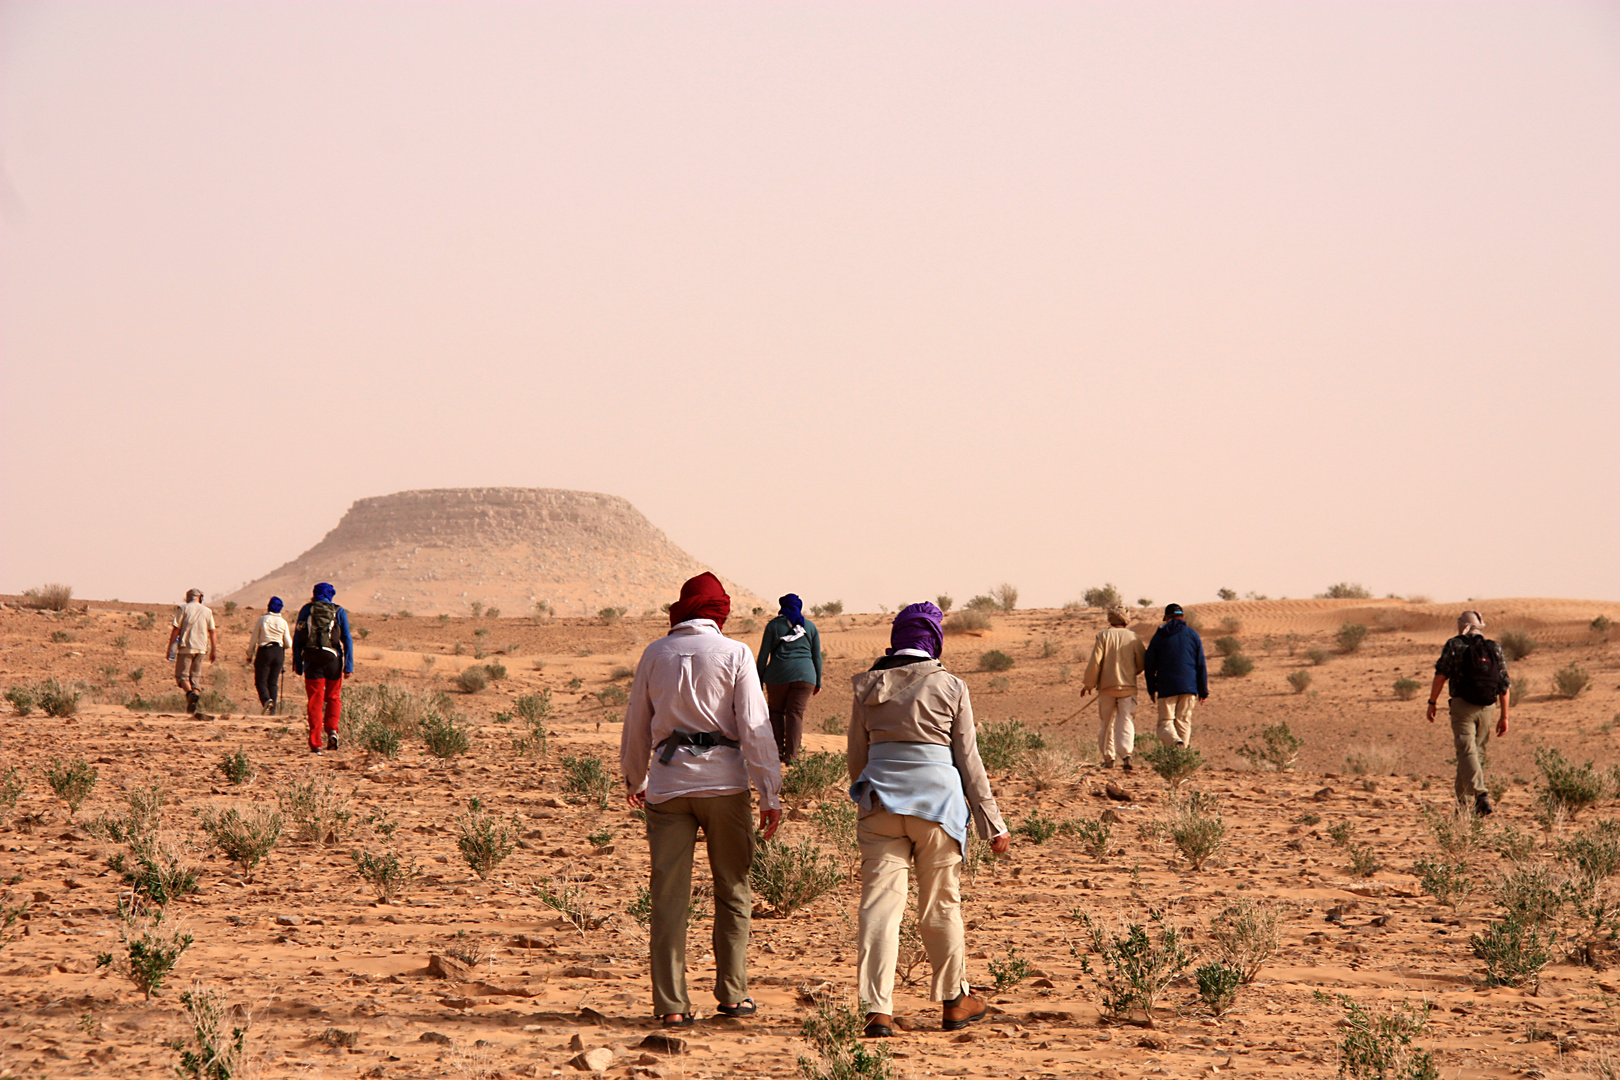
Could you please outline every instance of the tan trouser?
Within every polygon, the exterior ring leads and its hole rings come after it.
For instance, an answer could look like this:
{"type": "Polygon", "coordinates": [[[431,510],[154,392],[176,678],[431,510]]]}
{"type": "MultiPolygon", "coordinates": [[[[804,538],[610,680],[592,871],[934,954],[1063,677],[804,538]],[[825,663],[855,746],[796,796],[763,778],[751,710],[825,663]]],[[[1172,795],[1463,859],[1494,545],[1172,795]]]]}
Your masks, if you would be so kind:
{"type": "Polygon", "coordinates": [[[200,692],[205,652],[178,648],[175,664],[175,677],[180,690],[200,692]]]}
{"type": "Polygon", "coordinates": [[[893,1015],[892,996],[898,952],[899,933],[907,900],[907,870],[915,864],[919,895],[918,929],[933,972],[931,1001],[953,1000],[968,990],[960,899],[961,847],[940,824],[921,818],[881,811],[860,819],[857,836],[862,856],[857,979],[862,1011],[893,1015]]]}
{"type": "Polygon", "coordinates": [[[1186,746],[1191,745],[1192,715],[1199,700],[1195,694],[1158,696],[1158,711],[1159,721],[1156,734],[1163,741],[1170,743],[1178,742],[1186,746]]]}
{"type": "Polygon", "coordinates": [[[715,995],[719,1004],[740,1004],[747,996],[746,963],[753,901],[748,878],[754,850],[754,833],[749,792],[730,795],[706,798],[678,798],[646,805],[647,829],[651,866],[650,961],[655,1013],[661,1017],[674,1013],[691,1014],[691,1004],[687,989],[685,954],[691,892],[691,876],[697,829],[703,827],[714,890],[714,922],[712,939],[716,971],[715,995]]]}
{"type": "Polygon", "coordinates": [[[1498,705],[1477,706],[1457,696],[1449,699],[1449,710],[1456,760],[1455,796],[1460,801],[1487,793],[1483,762],[1490,735],[1497,718],[1498,705]]]}
{"type": "Polygon", "coordinates": [[[1101,760],[1106,761],[1129,757],[1133,751],[1135,735],[1134,722],[1135,697],[1113,697],[1105,693],[1100,693],[1098,705],[1100,720],[1098,743],[1101,760]]]}

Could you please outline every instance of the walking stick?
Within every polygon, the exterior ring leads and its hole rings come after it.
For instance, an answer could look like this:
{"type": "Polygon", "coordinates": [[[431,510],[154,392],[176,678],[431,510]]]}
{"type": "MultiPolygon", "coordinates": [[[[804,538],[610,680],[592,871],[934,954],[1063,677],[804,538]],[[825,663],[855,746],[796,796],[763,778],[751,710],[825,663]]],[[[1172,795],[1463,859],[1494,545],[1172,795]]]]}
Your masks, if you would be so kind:
{"type": "Polygon", "coordinates": [[[1066,724],[1076,719],[1089,707],[1100,699],[1100,693],[1091,697],[1075,712],[1062,720],[1055,722],[1059,725],[1066,724]]]}
{"type": "Polygon", "coordinates": [[[282,691],[284,683],[284,667],[278,671],[278,677],[277,692],[274,705],[272,711],[272,715],[279,715],[279,711],[282,700],[282,691]]]}

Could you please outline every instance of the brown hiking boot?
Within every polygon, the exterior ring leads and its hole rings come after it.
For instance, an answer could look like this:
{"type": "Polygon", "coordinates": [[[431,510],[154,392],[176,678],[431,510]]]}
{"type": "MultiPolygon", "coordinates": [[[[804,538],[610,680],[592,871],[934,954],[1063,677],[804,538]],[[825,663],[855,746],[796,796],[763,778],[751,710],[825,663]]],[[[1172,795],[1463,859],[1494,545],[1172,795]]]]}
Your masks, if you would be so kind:
{"type": "Polygon", "coordinates": [[[869,1013],[866,1017],[864,1032],[864,1038],[890,1038],[894,1036],[893,1023],[893,1018],[891,1014],[869,1013]]]}
{"type": "Polygon", "coordinates": [[[983,1017],[987,1011],[987,1006],[983,1001],[969,994],[962,994],[957,999],[942,1002],[942,1030],[951,1031],[960,1030],[983,1017]]]}

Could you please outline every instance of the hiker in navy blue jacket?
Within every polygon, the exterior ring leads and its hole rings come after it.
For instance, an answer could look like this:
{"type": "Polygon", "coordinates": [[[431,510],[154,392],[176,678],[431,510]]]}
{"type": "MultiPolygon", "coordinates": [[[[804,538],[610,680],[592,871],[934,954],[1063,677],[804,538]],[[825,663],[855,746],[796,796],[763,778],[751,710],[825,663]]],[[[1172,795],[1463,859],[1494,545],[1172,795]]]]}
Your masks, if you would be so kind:
{"type": "Polygon", "coordinates": [[[322,582],[314,587],[311,601],[299,610],[293,635],[293,661],[295,673],[305,677],[309,728],[309,744],[312,753],[338,749],[338,727],[343,679],[354,672],[353,645],[346,611],[334,603],[335,589],[331,584],[322,582]],[[325,733],[324,746],[322,739],[323,726],[325,733]]]}
{"type": "Polygon", "coordinates": [[[1191,718],[1196,704],[1208,698],[1208,675],[1202,642],[1198,633],[1185,623],[1183,610],[1179,604],[1169,604],[1165,611],[1164,621],[1147,647],[1144,666],[1144,677],[1150,701],[1157,700],[1159,715],[1157,734],[1161,740],[1180,746],[1191,745],[1191,718]]]}

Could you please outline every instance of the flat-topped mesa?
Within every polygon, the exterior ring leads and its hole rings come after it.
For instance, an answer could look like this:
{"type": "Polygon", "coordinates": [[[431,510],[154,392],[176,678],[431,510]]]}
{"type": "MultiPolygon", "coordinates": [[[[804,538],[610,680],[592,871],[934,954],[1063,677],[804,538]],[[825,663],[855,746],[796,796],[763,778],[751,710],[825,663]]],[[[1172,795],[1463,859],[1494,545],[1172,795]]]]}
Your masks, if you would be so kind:
{"type": "MultiPolygon", "coordinates": [[[[527,615],[540,600],[562,615],[594,614],[606,607],[623,607],[636,614],[656,609],[676,597],[682,580],[708,568],[678,547],[624,498],[604,494],[554,489],[474,488],[409,491],[355,501],[334,529],[306,553],[228,597],[259,608],[272,593],[301,601],[316,581],[327,580],[339,588],[339,601],[354,610],[465,614],[473,602],[500,608],[505,615],[527,615]]],[[[759,599],[728,584],[741,608],[755,606],[759,599]]]]}

